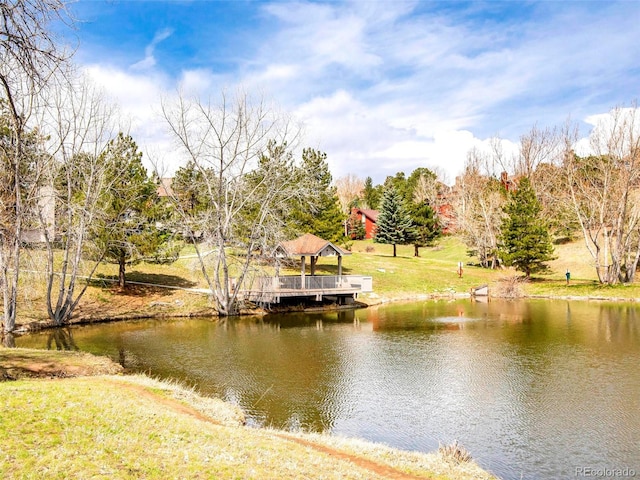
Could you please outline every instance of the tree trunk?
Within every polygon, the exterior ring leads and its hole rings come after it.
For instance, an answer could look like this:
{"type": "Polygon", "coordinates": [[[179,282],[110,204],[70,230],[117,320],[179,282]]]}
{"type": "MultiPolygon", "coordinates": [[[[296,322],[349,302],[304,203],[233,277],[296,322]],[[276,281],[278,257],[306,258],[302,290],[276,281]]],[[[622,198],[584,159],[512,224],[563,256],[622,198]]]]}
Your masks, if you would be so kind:
{"type": "Polygon", "coordinates": [[[15,340],[15,336],[10,332],[6,332],[4,333],[0,333],[0,337],[2,340],[2,345],[6,348],[16,348],[15,340]]]}
{"type": "Polygon", "coordinates": [[[419,245],[415,244],[414,245],[414,257],[419,257],[419,245]]]}
{"type": "Polygon", "coordinates": [[[393,244],[393,257],[396,257],[396,244],[393,244]]]}
{"type": "Polygon", "coordinates": [[[118,286],[122,289],[126,288],[125,269],[125,256],[121,255],[119,259],[119,267],[118,282],[118,286]]]}

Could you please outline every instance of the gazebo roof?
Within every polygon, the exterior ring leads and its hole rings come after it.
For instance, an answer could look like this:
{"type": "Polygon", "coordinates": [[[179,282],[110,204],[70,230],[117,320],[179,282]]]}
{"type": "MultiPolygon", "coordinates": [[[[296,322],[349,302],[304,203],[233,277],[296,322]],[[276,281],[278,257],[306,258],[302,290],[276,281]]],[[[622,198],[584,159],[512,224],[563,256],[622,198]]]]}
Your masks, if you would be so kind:
{"type": "Polygon", "coordinates": [[[312,234],[306,234],[293,240],[281,242],[275,249],[276,256],[298,257],[307,256],[313,257],[320,256],[336,256],[351,255],[351,252],[345,250],[328,241],[316,236],[312,234]]]}

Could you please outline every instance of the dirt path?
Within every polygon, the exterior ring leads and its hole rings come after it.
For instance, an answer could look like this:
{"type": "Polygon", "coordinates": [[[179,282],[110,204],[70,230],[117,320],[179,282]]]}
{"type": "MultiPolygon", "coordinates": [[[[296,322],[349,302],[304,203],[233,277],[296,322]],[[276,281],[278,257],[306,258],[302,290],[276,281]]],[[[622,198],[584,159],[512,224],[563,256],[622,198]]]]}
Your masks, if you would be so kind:
{"type": "MultiPolygon", "coordinates": [[[[274,433],[272,435],[282,439],[288,441],[316,450],[318,452],[346,461],[350,462],[359,467],[368,470],[377,475],[396,480],[428,480],[432,477],[410,475],[394,468],[377,462],[303,439],[284,433],[274,433]]],[[[145,398],[153,402],[158,403],[178,413],[192,416],[197,419],[219,427],[224,427],[223,424],[203,414],[197,410],[177,400],[161,396],[152,392],[143,386],[113,380],[109,382],[132,392],[137,396],[145,398]]]]}

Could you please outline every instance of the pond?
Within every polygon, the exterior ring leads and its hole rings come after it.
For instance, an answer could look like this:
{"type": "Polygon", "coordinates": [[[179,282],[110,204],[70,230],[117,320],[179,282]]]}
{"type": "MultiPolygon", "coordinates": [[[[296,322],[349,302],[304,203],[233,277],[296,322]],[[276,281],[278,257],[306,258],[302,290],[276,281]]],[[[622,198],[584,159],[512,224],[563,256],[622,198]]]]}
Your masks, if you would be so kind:
{"type": "Polygon", "coordinates": [[[539,300],[484,303],[458,300],[391,305],[323,314],[293,314],[219,322],[211,319],[180,319],[115,323],[44,332],[17,338],[18,347],[71,348],[108,355],[133,370],[182,380],[209,395],[215,395],[242,407],[248,416],[250,425],[322,431],[384,443],[397,448],[428,452],[457,439],[482,467],[505,479],[533,478],[538,479],[572,478],[588,469],[630,469],[640,474],[640,307],[629,304],[547,301],[539,300]]]}

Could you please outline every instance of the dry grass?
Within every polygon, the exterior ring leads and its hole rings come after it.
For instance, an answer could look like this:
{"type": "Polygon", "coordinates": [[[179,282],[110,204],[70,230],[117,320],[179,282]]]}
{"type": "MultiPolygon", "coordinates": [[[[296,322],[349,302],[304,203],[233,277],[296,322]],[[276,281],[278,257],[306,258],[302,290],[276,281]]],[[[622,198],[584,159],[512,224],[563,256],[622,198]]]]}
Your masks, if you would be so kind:
{"type": "Polygon", "coordinates": [[[440,445],[438,452],[439,456],[446,462],[452,462],[455,464],[467,463],[472,461],[472,456],[461,443],[460,445],[456,439],[454,442],[448,445],[440,445]]]}
{"type": "Polygon", "coordinates": [[[380,461],[382,460],[392,466],[403,469],[409,473],[415,474],[419,472],[428,471],[432,472],[432,478],[446,479],[444,478],[487,480],[496,478],[479,467],[470,457],[467,462],[453,462],[444,460],[439,451],[428,454],[398,450],[384,445],[374,444],[361,440],[322,434],[307,434],[301,434],[305,438],[309,438],[318,443],[336,448],[343,451],[374,460],[380,461]]]}
{"type": "Polygon", "coordinates": [[[521,298],[525,296],[524,288],[527,282],[527,278],[519,275],[509,275],[499,279],[491,293],[493,296],[510,299],[521,298]]]}
{"type": "Polygon", "coordinates": [[[0,380],[13,380],[36,377],[59,378],[93,375],[115,374],[123,371],[122,367],[105,357],[99,357],[83,352],[58,351],[30,349],[14,349],[0,348],[0,380]]]}

